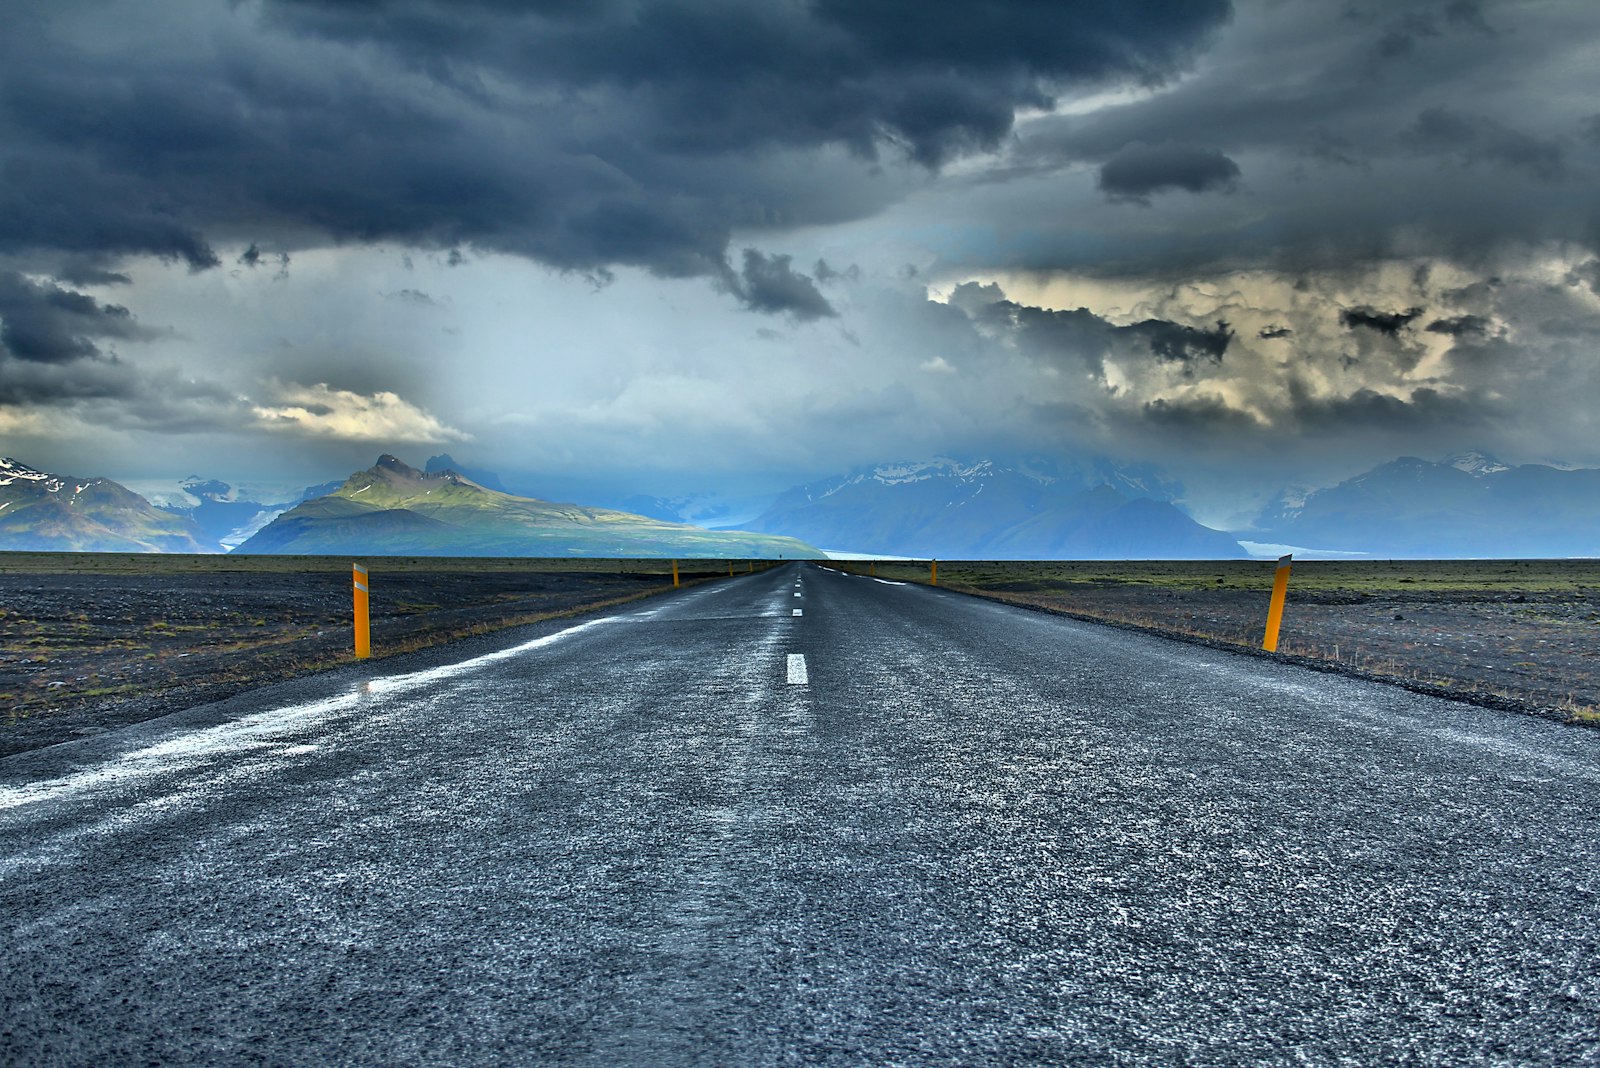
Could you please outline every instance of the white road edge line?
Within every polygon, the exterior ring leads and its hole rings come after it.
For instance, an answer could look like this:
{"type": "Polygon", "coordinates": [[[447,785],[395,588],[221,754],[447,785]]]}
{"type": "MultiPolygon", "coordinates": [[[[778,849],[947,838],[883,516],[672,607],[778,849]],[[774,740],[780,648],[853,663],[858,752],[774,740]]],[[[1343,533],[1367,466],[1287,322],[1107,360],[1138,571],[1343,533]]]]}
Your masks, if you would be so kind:
{"type": "Polygon", "coordinates": [[[792,616],[799,617],[803,615],[803,610],[798,608],[792,610],[792,616]]]}
{"type": "Polygon", "coordinates": [[[808,674],[805,656],[801,654],[792,653],[787,655],[787,683],[791,685],[808,685],[808,674]]]}
{"type": "Polygon", "coordinates": [[[198,766],[204,759],[231,752],[256,753],[288,732],[313,728],[332,715],[354,710],[375,697],[403,694],[563,641],[573,635],[630,617],[618,615],[594,619],[518,645],[457,662],[400,674],[374,677],[334,696],[268,709],[204,728],[182,728],[140,748],[107,757],[101,764],[58,777],[17,786],[0,786],[0,813],[28,804],[198,766]]]}

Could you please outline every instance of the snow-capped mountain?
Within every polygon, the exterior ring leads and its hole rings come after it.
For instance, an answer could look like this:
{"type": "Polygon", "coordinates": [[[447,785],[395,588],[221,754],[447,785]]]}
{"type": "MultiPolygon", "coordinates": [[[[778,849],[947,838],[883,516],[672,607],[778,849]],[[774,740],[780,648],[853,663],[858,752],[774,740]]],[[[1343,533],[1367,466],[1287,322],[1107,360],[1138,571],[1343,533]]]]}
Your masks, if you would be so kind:
{"type": "Polygon", "coordinates": [[[1600,469],[1565,469],[1541,464],[1507,465],[1482,452],[1468,452],[1436,462],[1404,456],[1336,484],[1299,497],[1281,493],[1250,531],[1234,532],[1255,541],[1356,553],[1383,558],[1564,557],[1600,555],[1600,469]]]}
{"type": "Polygon", "coordinates": [[[1449,466],[1475,477],[1481,477],[1507,471],[1511,468],[1484,452],[1476,450],[1472,450],[1450,456],[1441,461],[1445,465],[1449,466]]]}
{"type": "Polygon", "coordinates": [[[1230,536],[1199,525],[1171,503],[1182,488],[1152,468],[1120,466],[1102,457],[1062,462],[1036,457],[1013,461],[989,459],[963,460],[942,458],[875,465],[791,489],[749,525],[752,529],[787,533],[825,548],[891,555],[954,558],[1231,558],[1246,555],[1230,536]]]}
{"type": "MultiPolygon", "coordinates": [[[[9,457],[0,457],[0,486],[9,486],[19,482],[26,486],[30,485],[41,492],[58,493],[65,489],[66,481],[59,477],[40,471],[9,457]]],[[[75,487],[80,492],[82,487],[75,487]]]]}
{"type": "Polygon", "coordinates": [[[155,508],[149,501],[123,486],[106,478],[80,478],[43,472],[13,458],[0,458],[0,549],[44,551],[207,552],[201,533],[191,520],[155,508]]]}

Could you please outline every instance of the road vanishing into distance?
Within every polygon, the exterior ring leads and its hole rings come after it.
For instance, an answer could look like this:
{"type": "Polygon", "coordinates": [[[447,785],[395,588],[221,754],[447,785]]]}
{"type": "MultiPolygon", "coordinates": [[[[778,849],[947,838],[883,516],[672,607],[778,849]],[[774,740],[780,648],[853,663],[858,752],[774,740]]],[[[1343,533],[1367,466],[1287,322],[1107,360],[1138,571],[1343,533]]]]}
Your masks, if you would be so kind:
{"type": "Polygon", "coordinates": [[[1600,734],[909,585],[795,564],[677,592],[620,611],[273,687],[230,702],[0,761],[0,1065],[469,1065],[1600,1064],[1600,734]]]}

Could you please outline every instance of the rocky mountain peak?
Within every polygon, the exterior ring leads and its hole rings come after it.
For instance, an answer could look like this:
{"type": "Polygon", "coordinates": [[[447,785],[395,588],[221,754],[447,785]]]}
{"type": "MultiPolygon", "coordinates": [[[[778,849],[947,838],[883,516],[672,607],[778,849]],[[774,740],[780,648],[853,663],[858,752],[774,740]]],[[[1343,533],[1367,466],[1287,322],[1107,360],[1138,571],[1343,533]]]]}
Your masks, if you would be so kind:
{"type": "Polygon", "coordinates": [[[1445,458],[1441,463],[1476,477],[1481,477],[1509,470],[1509,466],[1499,461],[1494,457],[1480,450],[1468,450],[1445,458]]]}

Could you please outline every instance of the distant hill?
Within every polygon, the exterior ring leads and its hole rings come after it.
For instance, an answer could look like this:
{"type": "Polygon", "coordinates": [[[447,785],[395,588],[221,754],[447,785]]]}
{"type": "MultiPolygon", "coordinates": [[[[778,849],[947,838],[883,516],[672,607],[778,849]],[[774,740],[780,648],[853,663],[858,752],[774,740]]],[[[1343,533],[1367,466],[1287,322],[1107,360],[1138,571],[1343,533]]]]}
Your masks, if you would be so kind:
{"type": "Polygon", "coordinates": [[[1435,462],[1404,456],[1333,486],[1298,497],[1280,496],[1245,536],[1255,540],[1359,553],[1385,558],[1555,557],[1600,556],[1600,469],[1562,469],[1538,464],[1509,466],[1482,452],[1469,452],[1435,462]]]}
{"type": "Polygon", "coordinates": [[[432,555],[811,558],[823,555],[811,546],[792,538],[736,531],[716,532],[612,510],[524,498],[489,489],[450,469],[429,473],[410,467],[391,455],[383,455],[372,468],[354,474],[332,494],[305,501],[276,518],[237,549],[241,553],[432,555]]]}
{"type": "Polygon", "coordinates": [[[0,458],[0,550],[151,552],[195,553],[213,551],[205,542],[203,533],[190,518],[158,509],[140,495],[109,479],[56,475],[43,472],[10,458],[0,458]]]}
{"type": "Polygon", "coordinates": [[[1020,559],[1239,559],[1248,555],[1230,535],[1200,525],[1170,503],[1177,487],[1149,469],[1121,469],[1103,460],[1067,467],[1038,461],[1008,463],[938,459],[911,463],[883,464],[792,489],[748,526],[761,531],[784,531],[828,549],[918,557],[1020,559]]]}

